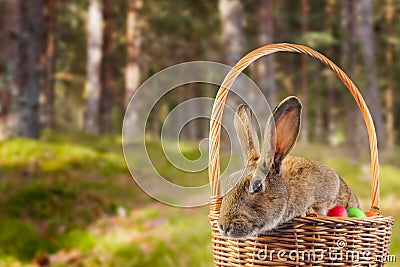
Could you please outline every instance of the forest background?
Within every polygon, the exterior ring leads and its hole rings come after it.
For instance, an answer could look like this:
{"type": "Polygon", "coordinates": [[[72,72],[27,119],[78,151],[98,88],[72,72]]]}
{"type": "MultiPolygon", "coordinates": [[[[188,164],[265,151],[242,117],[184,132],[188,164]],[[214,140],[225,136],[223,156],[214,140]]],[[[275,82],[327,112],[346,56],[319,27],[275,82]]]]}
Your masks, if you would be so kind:
{"type": "MultiPolygon", "coordinates": [[[[206,207],[194,209],[177,209],[160,204],[144,194],[133,181],[126,167],[121,148],[121,130],[124,113],[129,100],[142,82],[163,69],[179,63],[201,60],[220,62],[232,66],[249,51],[269,43],[286,42],[308,45],[326,55],[342,68],[359,87],[370,109],[377,131],[381,162],[382,213],[399,219],[400,215],[400,133],[399,59],[400,45],[399,0],[303,0],[299,1],[247,0],[192,1],[138,0],[34,0],[0,0],[0,230],[0,266],[210,266],[212,262],[210,234],[206,207]]],[[[368,209],[370,193],[370,170],[366,130],[355,102],[338,79],[319,63],[307,57],[294,54],[279,54],[262,58],[244,72],[260,87],[272,106],[288,95],[297,95],[304,104],[301,135],[294,153],[323,161],[344,177],[359,195],[364,209],[368,209]]],[[[148,149],[156,169],[166,178],[179,184],[203,183],[207,181],[207,171],[192,174],[177,170],[163,155],[159,139],[162,124],[170,111],[185,100],[201,96],[214,97],[218,88],[195,83],[177,88],[162,98],[150,116],[147,127],[148,149]]],[[[199,158],[198,142],[208,136],[209,120],[199,119],[186,124],[180,135],[186,158],[193,159],[199,158]]],[[[398,222],[394,225],[391,253],[400,257],[400,231],[398,222]]],[[[183,125],[184,116],[177,116],[177,125],[183,125]]],[[[139,155],[135,163],[141,168],[139,155]]],[[[200,110],[202,106],[193,106],[193,110],[200,110]]]]}

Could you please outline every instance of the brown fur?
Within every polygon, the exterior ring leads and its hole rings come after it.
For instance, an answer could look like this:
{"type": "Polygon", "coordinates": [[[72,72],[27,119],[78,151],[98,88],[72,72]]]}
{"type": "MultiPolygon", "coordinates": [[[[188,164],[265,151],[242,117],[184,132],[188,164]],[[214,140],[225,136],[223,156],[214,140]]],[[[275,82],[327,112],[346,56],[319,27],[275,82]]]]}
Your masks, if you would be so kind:
{"type": "Polygon", "coordinates": [[[322,214],[328,209],[336,205],[341,205],[345,207],[359,207],[358,200],[355,194],[339,176],[338,174],[322,163],[313,160],[296,157],[287,156],[297,139],[300,127],[301,105],[298,99],[294,97],[289,97],[276,107],[267,124],[264,135],[263,152],[259,156],[258,140],[251,121],[252,115],[251,110],[243,104],[238,108],[235,123],[245,159],[245,167],[228,178],[228,185],[231,189],[223,198],[218,224],[222,234],[230,237],[243,238],[251,236],[271,230],[297,216],[304,216],[309,213],[317,213],[322,214]]]}

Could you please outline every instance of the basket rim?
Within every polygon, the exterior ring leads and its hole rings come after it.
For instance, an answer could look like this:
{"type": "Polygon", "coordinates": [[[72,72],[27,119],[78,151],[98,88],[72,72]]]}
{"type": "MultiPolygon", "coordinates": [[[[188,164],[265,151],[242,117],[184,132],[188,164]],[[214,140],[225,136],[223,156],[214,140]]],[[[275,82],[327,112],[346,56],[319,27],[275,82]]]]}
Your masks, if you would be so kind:
{"type": "MultiPolygon", "coordinates": [[[[389,215],[390,216],[385,216],[381,214],[376,215],[364,217],[365,218],[353,217],[342,217],[334,216],[320,215],[312,216],[308,215],[295,217],[286,223],[287,224],[299,223],[299,222],[303,223],[306,221],[310,222],[315,221],[322,222],[320,221],[333,222],[358,222],[356,221],[363,222],[367,222],[387,220],[394,222],[394,217],[389,215]]],[[[211,224],[212,224],[218,220],[218,213],[219,209],[220,201],[222,201],[223,197],[219,197],[218,199],[212,198],[211,201],[211,206],[212,210],[209,215],[209,220],[211,224]]]]}
{"type": "MultiPolygon", "coordinates": [[[[307,220],[310,221],[314,220],[317,221],[368,221],[372,221],[384,219],[392,219],[394,222],[394,217],[392,216],[384,216],[380,214],[379,215],[366,217],[362,218],[356,217],[348,217],[328,216],[319,216],[321,215],[315,216],[303,216],[295,217],[286,223],[292,223],[294,222],[307,220]]],[[[210,216],[211,221],[215,219],[216,218],[211,218],[214,216],[210,216]]]]}
{"type": "MultiPolygon", "coordinates": [[[[277,43],[263,46],[250,52],[237,62],[228,73],[218,90],[214,103],[210,120],[209,145],[209,180],[211,187],[212,198],[221,198],[220,189],[220,160],[219,156],[221,124],[223,109],[229,91],[231,86],[234,82],[239,74],[252,63],[261,57],[278,52],[289,52],[307,55],[317,60],[330,69],[335,73],[352,95],[360,110],[367,128],[370,149],[372,182],[371,183],[371,211],[375,211],[379,214],[380,199],[379,190],[379,161],[376,132],[372,117],[362,95],[357,87],[344,71],[324,55],[309,47],[303,45],[287,43],[277,43]]],[[[220,210],[219,205],[211,210],[210,206],[210,213],[220,210]]]]}

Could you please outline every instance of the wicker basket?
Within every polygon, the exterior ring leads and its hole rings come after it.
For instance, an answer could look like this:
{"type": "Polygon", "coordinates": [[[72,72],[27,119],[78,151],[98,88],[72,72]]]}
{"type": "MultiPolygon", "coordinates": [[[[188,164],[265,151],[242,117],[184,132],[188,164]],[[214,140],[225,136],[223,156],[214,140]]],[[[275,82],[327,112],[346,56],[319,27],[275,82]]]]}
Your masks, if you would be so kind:
{"type": "Polygon", "coordinates": [[[221,122],[224,104],[230,87],[241,71],[258,58],[277,52],[293,52],[308,55],[330,68],[340,79],[352,94],[360,109],[367,127],[371,154],[372,174],[372,187],[371,210],[379,214],[379,166],[376,134],[372,118],[362,96],[354,84],[345,73],[325,56],[306,46],[283,43],[264,46],[249,53],[236,64],[224,80],[217,94],[213,108],[210,129],[210,135],[209,176],[212,187],[212,195],[209,218],[212,229],[212,235],[214,262],[215,266],[382,266],[387,262],[392,226],[394,221],[392,217],[377,216],[365,218],[309,217],[298,217],[287,223],[280,228],[266,234],[242,240],[220,236],[217,225],[222,197],[220,193],[220,167],[219,158],[221,122]]]}

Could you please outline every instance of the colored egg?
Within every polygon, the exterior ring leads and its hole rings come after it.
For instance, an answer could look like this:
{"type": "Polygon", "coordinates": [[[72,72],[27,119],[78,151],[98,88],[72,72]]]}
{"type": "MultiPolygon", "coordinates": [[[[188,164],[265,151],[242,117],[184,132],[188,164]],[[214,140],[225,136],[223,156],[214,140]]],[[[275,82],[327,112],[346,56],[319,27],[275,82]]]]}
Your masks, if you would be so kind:
{"type": "Polygon", "coordinates": [[[327,211],[327,216],[334,217],[348,217],[348,213],[346,209],[342,206],[336,206],[327,211]]]}
{"type": "Polygon", "coordinates": [[[353,218],[363,218],[367,217],[363,210],[362,210],[358,208],[352,207],[354,208],[350,208],[346,211],[348,212],[348,217],[353,218]]]}
{"type": "Polygon", "coordinates": [[[369,217],[377,216],[379,215],[375,212],[371,211],[369,211],[365,212],[366,216],[369,217]]]}

